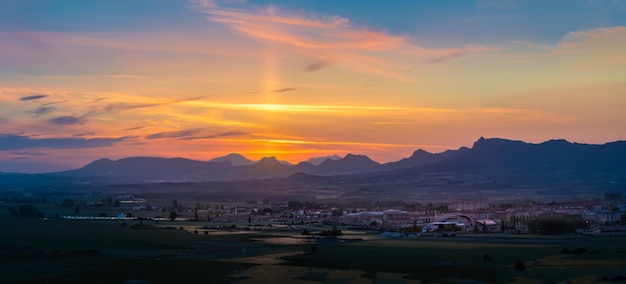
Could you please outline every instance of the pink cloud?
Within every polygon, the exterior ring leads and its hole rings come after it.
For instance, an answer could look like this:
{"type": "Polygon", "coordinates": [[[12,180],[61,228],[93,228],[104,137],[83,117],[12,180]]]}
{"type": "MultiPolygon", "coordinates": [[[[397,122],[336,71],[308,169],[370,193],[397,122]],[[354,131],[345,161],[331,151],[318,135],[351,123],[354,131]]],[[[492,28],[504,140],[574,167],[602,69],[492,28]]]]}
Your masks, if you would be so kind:
{"type": "Polygon", "coordinates": [[[274,42],[288,44],[299,47],[319,49],[377,51],[392,50],[400,48],[412,48],[416,51],[427,52],[427,50],[407,43],[404,37],[391,35],[352,25],[349,20],[338,16],[326,16],[306,15],[302,13],[289,14],[275,7],[252,11],[225,8],[215,5],[196,5],[196,9],[208,15],[210,20],[228,25],[232,29],[251,37],[263,40],[269,40],[274,42]]]}
{"type": "Polygon", "coordinates": [[[307,14],[301,11],[285,11],[273,6],[262,9],[240,9],[221,6],[216,1],[192,1],[194,8],[198,11],[207,14],[210,21],[223,24],[242,35],[251,38],[269,43],[283,45],[294,48],[294,52],[306,55],[319,62],[336,62],[339,67],[363,73],[369,73],[406,80],[401,71],[407,69],[399,66],[409,63],[403,61],[393,60],[399,55],[407,55],[415,57],[417,62],[438,63],[459,57],[469,52],[482,52],[493,51],[489,48],[481,46],[468,46],[460,48],[446,49],[429,49],[410,43],[406,36],[390,34],[384,31],[378,31],[365,27],[355,25],[345,18],[337,15],[325,15],[307,14]],[[364,60],[365,64],[379,63],[365,68],[357,67],[364,60]],[[360,62],[354,61],[350,58],[359,58],[360,62]]]}

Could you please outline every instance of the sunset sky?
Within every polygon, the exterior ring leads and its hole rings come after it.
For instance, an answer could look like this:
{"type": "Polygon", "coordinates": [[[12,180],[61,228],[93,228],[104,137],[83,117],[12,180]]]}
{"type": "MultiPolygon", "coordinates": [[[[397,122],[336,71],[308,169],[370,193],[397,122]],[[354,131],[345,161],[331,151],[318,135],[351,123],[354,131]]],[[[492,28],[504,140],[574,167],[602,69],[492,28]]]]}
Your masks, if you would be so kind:
{"type": "Polygon", "coordinates": [[[468,146],[483,135],[537,143],[552,139],[566,139],[571,142],[601,144],[626,138],[626,0],[533,0],[344,1],[142,0],[78,1],[56,0],[4,0],[0,2],[0,172],[47,172],[77,168],[102,157],[117,159],[130,156],[184,157],[203,161],[237,151],[252,160],[270,156],[295,163],[313,157],[347,153],[364,154],[381,163],[398,160],[418,149],[436,152],[468,146]]]}

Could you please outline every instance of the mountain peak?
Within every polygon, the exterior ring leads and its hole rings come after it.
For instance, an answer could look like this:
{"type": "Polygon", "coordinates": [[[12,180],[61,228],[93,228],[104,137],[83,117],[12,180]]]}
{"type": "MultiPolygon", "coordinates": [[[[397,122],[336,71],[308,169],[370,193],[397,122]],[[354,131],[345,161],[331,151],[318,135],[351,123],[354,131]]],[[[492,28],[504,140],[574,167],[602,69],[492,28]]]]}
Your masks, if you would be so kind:
{"type": "Polygon", "coordinates": [[[547,141],[542,144],[557,145],[569,145],[573,143],[571,143],[565,139],[554,139],[547,141]]]}
{"type": "Polygon", "coordinates": [[[102,164],[109,163],[113,162],[113,160],[108,158],[102,158],[97,160],[96,160],[91,163],[92,164],[102,164]]]}
{"type": "Polygon", "coordinates": [[[336,154],[333,154],[335,155],[310,158],[304,162],[306,162],[316,166],[327,160],[338,160],[342,158],[336,154]]]}
{"type": "Polygon", "coordinates": [[[237,153],[230,153],[230,154],[220,157],[209,160],[209,163],[230,162],[232,166],[238,166],[249,165],[253,164],[253,162],[242,155],[237,153]]]}
{"type": "Polygon", "coordinates": [[[255,163],[258,164],[281,164],[281,163],[276,157],[272,156],[268,157],[264,157],[255,163]]]}
{"type": "Polygon", "coordinates": [[[368,170],[380,164],[372,160],[368,157],[364,155],[347,154],[344,158],[336,160],[328,159],[323,162],[317,166],[317,173],[325,175],[332,174],[343,174],[364,171],[368,170]]]}
{"type": "Polygon", "coordinates": [[[486,147],[492,147],[497,146],[495,147],[506,145],[513,145],[528,144],[524,142],[516,140],[511,140],[499,138],[487,138],[481,137],[475,142],[474,143],[472,149],[478,149],[486,147]]]}
{"type": "Polygon", "coordinates": [[[433,155],[435,155],[422,149],[417,149],[419,150],[414,151],[411,157],[409,158],[423,158],[428,157],[433,155]]]}
{"type": "Polygon", "coordinates": [[[108,158],[102,158],[97,160],[96,160],[84,166],[84,168],[91,169],[97,169],[110,166],[111,165],[115,162],[114,161],[108,158]]]}
{"type": "Polygon", "coordinates": [[[357,163],[372,164],[379,165],[379,163],[373,160],[367,156],[365,155],[352,154],[348,154],[342,159],[336,161],[341,161],[345,163],[346,164],[353,163],[357,163]]]}
{"type": "Polygon", "coordinates": [[[345,159],[352,159],[360,157],[364,157],[364,155],[354,154],[349,153],[345,155],[344,158],[345,159]]]}

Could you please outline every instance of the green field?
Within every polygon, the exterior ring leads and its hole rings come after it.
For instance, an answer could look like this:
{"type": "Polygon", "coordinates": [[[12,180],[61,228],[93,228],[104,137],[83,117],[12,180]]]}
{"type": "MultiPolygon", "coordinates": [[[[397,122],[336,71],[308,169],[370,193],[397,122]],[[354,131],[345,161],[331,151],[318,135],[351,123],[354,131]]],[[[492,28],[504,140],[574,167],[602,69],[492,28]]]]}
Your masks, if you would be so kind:
{"type": "MultiPolygon", "coordinates": [[[[597,278],[626,275],[626,237],[591,237],[575,235],[546,238],[520,235],[472,235],[447,238],[424,237],[409,239],[380,239],[377,234],[358,231],[345,231],[344,238],[364,240],[335,243],[307,243],[300,239],[299,231],[284,228],[260,226],[253,229],[201,229],[202,223],[144,221],[150,228],[132,229],[139,221],[108,221],[14,218],[2,216],[0,238],[0,283],[279,283],[512,283],[565,283],[566,278],[570,283],[595,283],[597,278]],[[588,251],[582,254],[562,254],[563,249],[573,250],[581,246],[588,251]],[[522,272],[512,266],[522,260],[527,268],[522,272]],[[484,260],[485,255],[491,256],[491,260],[484,260]],[[318,248],[313,254],[311,246],[318,248]]],[[[309,228],[313,232],[321,228],[309,228]]]]}

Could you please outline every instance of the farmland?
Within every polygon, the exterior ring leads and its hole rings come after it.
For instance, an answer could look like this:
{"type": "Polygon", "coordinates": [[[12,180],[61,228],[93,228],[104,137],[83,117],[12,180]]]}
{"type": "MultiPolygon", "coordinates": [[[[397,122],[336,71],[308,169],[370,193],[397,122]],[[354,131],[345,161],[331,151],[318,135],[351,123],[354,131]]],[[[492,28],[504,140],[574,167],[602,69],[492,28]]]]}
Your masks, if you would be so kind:
{"type": "Polygon", "coordinates": [[[322,282],[343,283],[437,283],[455,281],[540,283],[553,282],[587,283],[626,275],[626,243],[624,237],[610,236],[593,237],[577,235],[546,237],[531,235],[464,235],[454,238],[438,238],[431,236],[402,239],[383,239],[376,232],[344,230],[343,242],[315,243],[299,234],[304,227],[314,233],[325,228],[321,227],[299,225],[295,227],[262,225],[250,226],[246,223],[235,223],[217,228],[217,224],[169,221],[144,221],[141,228],[138,220],[122,221],[105,221],[21,218],[2,217],[3,230],[0,235],[1,271],[1,283],[120,283],[136,281],[140,283],[167,283],[183,281],[190,283],[250,283],[288,281],[295,283],[318,283],[322,282]],[[580,254],[562,253],[584,247],[585,252],[580,254]],[[525,269],[514,268],[516,263],[524,263],[525,269]]]}

